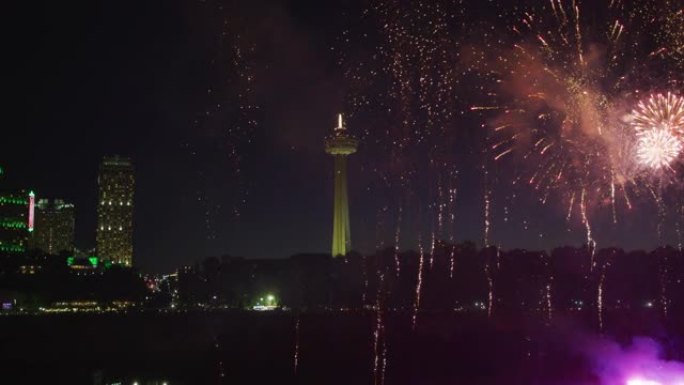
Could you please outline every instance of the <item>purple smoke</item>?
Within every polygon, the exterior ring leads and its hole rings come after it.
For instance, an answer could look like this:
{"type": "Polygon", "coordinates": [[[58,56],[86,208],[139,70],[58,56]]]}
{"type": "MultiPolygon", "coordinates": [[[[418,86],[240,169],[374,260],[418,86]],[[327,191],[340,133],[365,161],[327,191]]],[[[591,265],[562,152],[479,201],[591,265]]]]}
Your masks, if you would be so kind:
{"type": "Polygon", "coordinates": [[[629,346],[624,347],[614,342],[605,340],[594,341],[588,345],[587,353],[593,361],[595,374],[601,379],[601,385],[684,385],[684,364],[676,361],[668,361],[662,358],[662,352],[657,342],[648,338],[635,338],[629,346]]]}

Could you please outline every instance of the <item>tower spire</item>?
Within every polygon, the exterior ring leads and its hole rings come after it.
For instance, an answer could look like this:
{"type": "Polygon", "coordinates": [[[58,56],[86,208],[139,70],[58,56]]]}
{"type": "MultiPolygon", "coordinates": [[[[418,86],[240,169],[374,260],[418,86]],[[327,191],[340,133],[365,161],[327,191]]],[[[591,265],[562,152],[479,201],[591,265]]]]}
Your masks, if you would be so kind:
{"type": "Polygon", "coordinates": [[[333,130],[337,131],[341,130],[345,130],[345,128],[343,124],[343,115],[342,113],[338,113],[338,124],[336,128],[333,130]]]}

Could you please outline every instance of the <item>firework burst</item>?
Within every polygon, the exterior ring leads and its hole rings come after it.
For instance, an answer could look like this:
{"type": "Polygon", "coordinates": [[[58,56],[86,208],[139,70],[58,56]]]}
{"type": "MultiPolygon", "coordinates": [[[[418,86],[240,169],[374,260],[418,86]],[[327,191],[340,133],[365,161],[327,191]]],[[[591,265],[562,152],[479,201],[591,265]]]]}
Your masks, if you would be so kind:
{"type": "Polygon", "coordinates": [[[632,126],[637,133],[637,135],[655,130],[660,130],[665,131],[673,136],[680,141],[684,141],[684,97],[669,92],[666,94],[655,94],[638,103],[632,114],[632,126]]]}
{"type": "Polygon", "coordinates": [[[681,157],[684,144],[684,98],[669,92],[665,94],[653,94],[638,102],[636,106],[630,115],[630,124],[636,136],[636,157],[639,166],[651,172],[666,170],[673,171],[673,165],[681,157]]]}
{"type": "Polygon", "coordinates": [[[670,130],[659,128],[654,128],[646,131],[640,132],[637,144],[637,153],[638,161],[643,165],[649,168],[656,170],[663,168],[671,168],[671,164],[680,156],[682,149],[682,143],[670,130]]]}
{"type": "Polygon", "coordinates": [[[638,88],[677,83],[672,77],[677,71],[668,71],[663,56],[675,49],[676,39],[662,39],[664,27],[670,35],[676,30],[664,23],[653,2],[624,3],[620,1],[588,2],[552,0],[522,12],[511,25],[514,38],[497,40],[499,50],[483,65],[484,73],[491,81],[491,99],[487,105],[476,105],[470,109],[488,118],[490,153],[495,162],[505,168],[516,165],[513,186],[532,188],[543,205],[553,196],[566,204],[568,221],[574,212],[583,214],[579,219],[586,229],[589,246],[594,245],[589,222],[594,211],[606,206],[611,206],[613,222],[617,222],[617,206],[631,207],[630,195],[649,196],[640,190],[647,190],[654,179],[641,178],[644,164],[657,170],[675,160],[681,150],[681,140],[684,115],[683,100],[674,94],[654,95],[632,108],[629,101],[638,98],[638,88]],[[652,73],[667,73],[667,79],[651,79],[652,73]],[[655,126],[669,128],[652,131],[655,126]],[[572,210],[579,202],[581,210],[572,210]]]}

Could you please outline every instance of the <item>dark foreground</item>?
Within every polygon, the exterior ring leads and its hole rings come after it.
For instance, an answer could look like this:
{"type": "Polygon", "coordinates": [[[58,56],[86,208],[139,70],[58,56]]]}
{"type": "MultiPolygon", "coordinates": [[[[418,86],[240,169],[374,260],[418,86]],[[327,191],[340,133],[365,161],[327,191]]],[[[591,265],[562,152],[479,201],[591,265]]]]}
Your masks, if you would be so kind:
{"type": "Polygon", "coordinates": [[[660,345],[667,359],[684,360],[684,320],[673,318],[664,323],[656,312],[607,314],[605,340],[589,330],[590,317],[555,315],[553,325],[518,318],[488,320],[484,313],[420,314],[413,330],[410,314],[388,313],[376,344],[376,313],[369,311],[365,313],[335,312],[297,315],[283,312],[250,312],[143,313],[96,315],[0,316],[0,353],[3,383],[101,384],[132,383],[207,384],[374,384],[459,384],[498,385],[600,384],[594,348],[604,343],[627,345],[633,336],[650,336],[660,345]]]}

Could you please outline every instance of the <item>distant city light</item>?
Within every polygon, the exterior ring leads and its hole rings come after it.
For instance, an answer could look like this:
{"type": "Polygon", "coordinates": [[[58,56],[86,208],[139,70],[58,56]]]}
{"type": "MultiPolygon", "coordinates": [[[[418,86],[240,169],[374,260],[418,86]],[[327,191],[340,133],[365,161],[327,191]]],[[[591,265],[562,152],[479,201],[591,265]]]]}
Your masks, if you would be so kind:
{"type": "Polygon", "coordinates": [[[267,294],[267,295],[260,297],[257,302],[252,308],[252,310],[259,311],[265,311],[274,310],[278,308],[277,297],[273,294],[267,294]]]}

